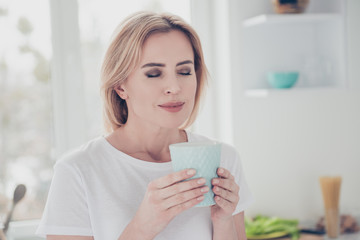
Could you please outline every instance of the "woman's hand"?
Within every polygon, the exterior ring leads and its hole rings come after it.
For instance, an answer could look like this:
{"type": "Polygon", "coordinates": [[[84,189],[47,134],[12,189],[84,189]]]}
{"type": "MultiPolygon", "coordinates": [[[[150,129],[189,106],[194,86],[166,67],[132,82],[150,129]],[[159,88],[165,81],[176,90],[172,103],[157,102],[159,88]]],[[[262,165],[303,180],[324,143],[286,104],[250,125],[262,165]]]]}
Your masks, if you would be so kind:
{"type": "Polygon", "coordinates": [[[162,231],[170,222],[177,215],[201,202],[204,198],[204,194],[209,191],[208,187],[203,185],[205,184],[205,178],[200,178],[183,181],[194,176],[196,172],[194,169],[188,169],[173,173],[153,181],[149,183],[148,187],[143,200],[134,218],[125,230],[120,238],[121,239],[129,239],[124,236],[134,236],[134,231],[136,231],[136,235],[141,237],[138,239],[152,239],[162,231]]]}
{"type": "Polygon", "coordinates": [[[227,170],[223,168],[219,168],[217,171],[219,178],[212,179],[213,191],[215,195],[214,199],[217,204],[211,207],[211,217],[213,222],[220,221],[226,221],[232,218],[232,215],[235,210],[239,200],[239,196],[238,195],[239,191],[239,187],[234,180],[234,176],[227,170]]]}

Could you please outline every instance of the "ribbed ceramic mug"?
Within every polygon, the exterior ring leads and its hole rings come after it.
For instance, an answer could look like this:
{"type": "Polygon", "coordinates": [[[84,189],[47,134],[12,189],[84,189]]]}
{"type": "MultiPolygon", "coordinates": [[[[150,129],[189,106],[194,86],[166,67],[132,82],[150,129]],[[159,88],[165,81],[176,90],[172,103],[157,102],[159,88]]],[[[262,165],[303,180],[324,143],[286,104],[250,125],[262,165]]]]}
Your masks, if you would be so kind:
{"type": "Polygon", "coordinates": [[[206,206],[210,206],[215,204],[211,181],[214,178],[218,177],[216,172],[220,165],[221,153],[221,143],[210,141],[206,141],[202,142],[188,142],[173,144],[169,145],[172,163],[173,171],[179,171],[185,169],[191,168],[196,170],[196,175],[190,179],[202,177],[206,179],[206,185],[211,189],[203,196],[205,197],[203,201],[196,205],[198,207],[206,206]]]}

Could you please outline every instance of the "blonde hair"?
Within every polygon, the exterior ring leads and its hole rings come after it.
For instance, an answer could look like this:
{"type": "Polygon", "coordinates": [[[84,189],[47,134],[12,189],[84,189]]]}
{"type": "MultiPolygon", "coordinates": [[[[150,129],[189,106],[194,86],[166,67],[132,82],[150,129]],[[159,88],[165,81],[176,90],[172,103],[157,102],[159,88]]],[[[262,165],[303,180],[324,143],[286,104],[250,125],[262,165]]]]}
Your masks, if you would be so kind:
{"type": "Polygon", "coordinates": [[[149,12],[137,12],[126,19],[117,27],[104,58],[101,74],[101,95],[103,99],[104,120],[105,130],[111,132],[125,124],[128,116],[127,102],[119,97],[114,88],[124,82],[139,63],[144,42],[151,34],[161,32],[168,32],[174,30],[178,30],[184,33],[188,38],[192,46],[194,54],[194,62],[197,81],[197,87],[194,107],[189,117],[180,128],[184,129],[190,126],[195,120],[199,110],[200,101],[204,91],[208,73],[205,64],[200,40],[197,34],[193,28],[178,16],[169,14],[160,14],[149,12]]]}

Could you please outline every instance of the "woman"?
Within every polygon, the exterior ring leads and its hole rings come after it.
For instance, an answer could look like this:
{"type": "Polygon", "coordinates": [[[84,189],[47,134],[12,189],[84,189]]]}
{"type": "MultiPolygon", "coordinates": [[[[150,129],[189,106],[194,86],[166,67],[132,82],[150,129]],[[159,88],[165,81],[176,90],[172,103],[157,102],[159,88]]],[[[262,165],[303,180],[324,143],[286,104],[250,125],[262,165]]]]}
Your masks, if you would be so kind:
{"type": "Polygon", "coordinates": [[[39,234],[46,235],[49,240],[63,239],[82,240],[98,239],[102,240],[121,239],[194,239],[198,240],[221,239],[227,240],[238,239],[246,239],[244,228],[244,210],[252,200],[242,172],[241,164],[234,148],[224,144],[222,150],[221,166],[218,171],[219,178],[212,180],[216,206],[191,208],[204,199],[203,195],[210,190],[201,178],[183,181],[195,175],[195,169],[189,169],[177,172],[172,172],[169,148],[170,144],[189,141],[202,141],[208,139],[184,130],[194,122],[206,81],[206,71],[200,41],[194,30],[179,17],[167,14],[140,12],[129,17],[118,28],[105,56],[102,72],[102,95],[104,99],[105,121],[109,135],[95,139],[78,149],[68,154],[55,164],[55,172],[43,218],[38,229],[39,234]]]}

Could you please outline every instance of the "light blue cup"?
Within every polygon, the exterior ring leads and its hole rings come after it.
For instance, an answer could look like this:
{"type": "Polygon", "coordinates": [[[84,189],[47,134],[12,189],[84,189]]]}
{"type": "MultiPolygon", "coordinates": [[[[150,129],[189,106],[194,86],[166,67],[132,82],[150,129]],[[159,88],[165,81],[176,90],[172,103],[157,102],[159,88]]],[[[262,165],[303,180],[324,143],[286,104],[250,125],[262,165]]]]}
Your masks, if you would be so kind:
{"type": "Polygon", "coordinates": [[[188,142],[173,144],[169,145],[172,163],[173,171],[179,171],[185,169],[191,168],[196,170],[196,175],[190,179],[202,177],[206,179],[206,185],[211,189],[203,196],[205,197],[203,201],[196,205],[196,207],[210,206],[215,204],[211,181],[214,178],[218,177],[216,172],[220,165],[221,153],[221,144],[217,142],[208,141],[206,142],[188,142]]]}
{"type": "Polygon", "coordinates": [[[273,88],[282,89],[290,88],[296,83],[299,76],[299,72],[268,72],[267,75],[267,79],[269,83],[273,88]]]}

